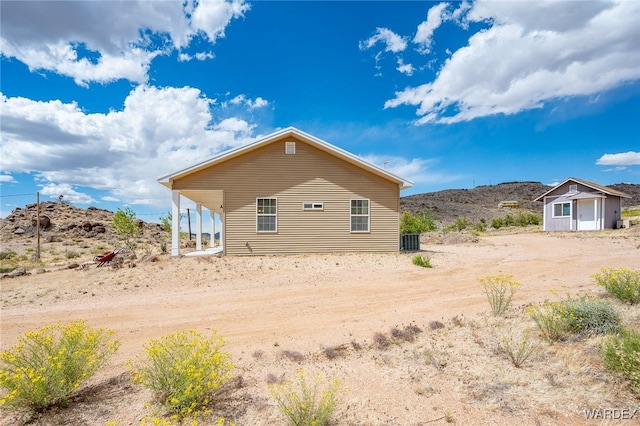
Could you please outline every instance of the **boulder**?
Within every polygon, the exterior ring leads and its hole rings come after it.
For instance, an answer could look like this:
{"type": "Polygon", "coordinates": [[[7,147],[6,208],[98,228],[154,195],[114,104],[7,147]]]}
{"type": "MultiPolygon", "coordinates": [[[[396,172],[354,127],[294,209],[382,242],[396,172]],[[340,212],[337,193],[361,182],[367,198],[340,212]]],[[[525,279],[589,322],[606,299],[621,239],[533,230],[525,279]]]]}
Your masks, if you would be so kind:
{"type": "Polygon", "coordinates": [[[106,228],[104,226],[100,225],[96,226],[94,224],[93,230],[94,232],[99,234],[100,233],[106,233],[106,228]]]}
{"type": "Polygon", "coordinates": [[[19,227],[13,232],[16,235],[21,235],[25,234],[26,231],[23,228],[19,227]]]}
{"type": "Polygon", "coordinates": [[[84,222],[82,226],[83,229],[88,232],[92,230],[93,226],[90,222],[86,221],[88,222],[84,222]]]}

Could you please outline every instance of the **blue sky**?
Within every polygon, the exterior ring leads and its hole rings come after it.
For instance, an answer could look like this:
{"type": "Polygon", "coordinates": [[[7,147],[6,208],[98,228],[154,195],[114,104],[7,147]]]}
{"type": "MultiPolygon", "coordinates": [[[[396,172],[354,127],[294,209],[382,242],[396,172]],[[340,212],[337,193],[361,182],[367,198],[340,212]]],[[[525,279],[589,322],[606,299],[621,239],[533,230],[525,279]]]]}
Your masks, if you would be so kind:
{"type": "Polygon", "coordinates": [[[42,200],[63,198],[80,207],[94,206],[112,210],[129,205],[144,220],[154,221],[170,209],[170,193],[156,178],[292,125],[415,182],[403,195],[516,181],[560,182],[571,175],[606,185],[621,182],[640,183],[640,25],[640,1],[500,1],[446,2],[238,1],[5,1],[0,2],[1,193],[0,218],[34,200],[38,190],[42,200]]]}

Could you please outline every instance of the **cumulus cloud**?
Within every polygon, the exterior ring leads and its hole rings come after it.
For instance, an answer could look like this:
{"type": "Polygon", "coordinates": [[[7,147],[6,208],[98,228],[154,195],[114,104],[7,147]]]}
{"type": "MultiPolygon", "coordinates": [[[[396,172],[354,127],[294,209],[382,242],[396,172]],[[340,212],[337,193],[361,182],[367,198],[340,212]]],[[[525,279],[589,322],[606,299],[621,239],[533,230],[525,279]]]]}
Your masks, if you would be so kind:
{"type": "MultiPolygon", "coordinates": [[[[617,0],[609,2],[537,2],[498,2],[487,0],[478,0],[465,10],[460,8],[450,16],[458,18],[460,24],[467,22],[482,22],[490,26],[472,35],[465,46],[456,51],[442,65],[434,81],[400,91],[385,103],[385,108],[393,108],[403,105],[417,106],[417,124],[434,123],[454,123],[497,114],[514,114],[543,106],[553,100],[571,97],[592,95],[615,88],[640,78],[640,45],[636,42],[640,37],[640,2],[617,0]]],[[[418,40],[430,41],[429,30],[437,27],[435,17],[423,32],[424,36],[418,40]]],[[[442,10],[438,9],[433,16],[442,16],[442,10]]],[[[442,3],[433,7],[442,8],[442,3]]]]}
{"type": "Polygon", "coordinates": [[[596,162],[597,165],[616,166],[621,166],[640,165],[640,152],[628,151],[630,152],[611,154],[605,154],[600,157],[596,162]]]}
{"type": "Polygon", "coordinates": [[[141,85],[132,90],[127,97],[121,110],[113,110],[107,113],[85,113],[76,103],[64,103],[58,100],[44,102],[18,97],[7,97],[0,93],[1,109],[1,131],[0,150],[3,154],[2,167],[5,172],[33,172],[52,193],[65,189],[80,202],[87,201],[73,188],[86,187],[109,192],[107,196],[133,204],[164,204],[168,193],[156,181],[157,177],[169,173],[210,157],[224,150],[253,141],[254,125],[238,117],[222,119],[213,115],[220,106],[194,88],[159,88],[141,85]]]}
{"type": "Polygon", "coordinates": [[[0,183],[17,183],[17,182],[13,176],[9,174],[0,174],[0,183]]]}
{"type": "Polygon", "coordinates": [[[253,100],[249,98],[247,98],[244,94],[240,94],[231,99],[229,103],[233,105],[243,105],[250,109],[255,109],[265,107],[269,105],[268,101],[267,101],[261,97],[257,97],[257,98],[253,100]]]}
{"type": "Polygon", "coordinates": [[[377,27],[375,34],[368,39],[359,43],[360,50],[365,50],[371,48],[381,41],[385,46],[385,51],[396,53],[404,51],[407,47],[407,37],[402,37],[387,28],[383,28],[377,27]]]}
{"type": "Polygon", "coordinates": [[[412,64],[405,64],[403,59],[401,58],[396,62],[398,63],[397,70],[402,73],[410,76],[414,74],[415,69],[412,64]]]}
{"type": "Polygon", "coordinates": [[[124,78],[137,83],[146,83],[151,62],[156,56],[168,54],[177,49],[181,60],[197,59],[202,60],[213,57],[212,52],[200,52],[190,56],[182,51],[195,37],[204,37],[211,43],[224,36],[224,31],[232,19],[242,17],[249,7],[243,0],[223,0],[175,2],[171,1],[98,1],[51,2],[47,1],[19,1],[3,2],[1,15],[2,35],[0,39],[0,52],[3,56],[16,59],[27,65],[30,70],[46,70],[73,78],[77,84],[86,85],[91,82],[105,83],[124,78]]]}
{"type": "Polygon", "coordinates": [[[44,196],[49,196],[49,198],[60,199],[75,204],[89,204],[95,202],[95,201],[90,195],[76,191],[72,185],[64,183],[65,184],[59,184],[49,183],[41,186],[40,194],[44,196]]]}

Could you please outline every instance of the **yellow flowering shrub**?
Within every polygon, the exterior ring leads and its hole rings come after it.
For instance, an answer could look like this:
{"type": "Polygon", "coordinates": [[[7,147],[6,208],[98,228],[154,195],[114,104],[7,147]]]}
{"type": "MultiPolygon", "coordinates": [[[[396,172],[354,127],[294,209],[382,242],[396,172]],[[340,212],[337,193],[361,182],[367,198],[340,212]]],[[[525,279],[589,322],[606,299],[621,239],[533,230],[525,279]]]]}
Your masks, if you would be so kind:
{"type": "Polygon", "coordinates": [[[18,339],[18,343],[8,350],[0,352],[0,386],[6,391],[0,398],[0,405],[14,407],[28,408],[38,411],[52,405],[67,405],[69,397],[81,384],[98,371],[117,350],[119,345],[118,341],[112,340],[113,331],[103,328],[95,329],[88,326],[81,319],[65,325],[58,324],[46,326],[36,331],[30,331],[18,339]]]}
{"type": "Polygon", "coordinates": [[[635,271],[624,268],[617,269],[609,268],[603,268],[600,273],[596,273],[591,277],[596,281],[597,285],[604,287],[608,292],[620,300],[628,302],[632,304],[636,304],[640,303],[640,271],[635,271]]]}
{"type": "Polygon", "coordinates": [[[285,415],[289,423],[294,426],[323,426],[328,423],[340,402],[338,394],[341,389],[341,382],[336,379],[329,380],[327,384],[322,389],[323,381],[318,373],[310,382],[303,371],[298,370],[296,383],[289,382],[273,385],[269,389],[276,400],[281,412],[285,415]]]}
{"type": "Polygon", "coordinates": [[[213,393],[231,378],[232,365],[229,353],[222,351],[225,341],[214,332],[211,338],[207,338],[194,330],[182,331],[149,341],[145,346],[146,357],[132,370],[134,382],[141,384],[154,392],[159,402],[181,417],[193,416],[206,411],[206,406],[210,403],[213,393]]]}
{"type": "Polygon", "coordinates": [[[513,281],[511,275],[499,275],[497,276],[488,276],[479,280],[482,285],[492,311],[494,316],[503,316],[508,308],[516,291],[520,287],[520,283],[513,281]]]}
{"type": "Polygon", "coordinates": [[[598,300],[587,298],[576,299],[569,298],[554,302],[546,301],[540,305],[528,307],[528,313],[535,322],[543,337],[552,342],[565,339],[574,335],[604,334],[617,331],[620,323],[620,316],[614,306],[606,300],[598,300]]]}

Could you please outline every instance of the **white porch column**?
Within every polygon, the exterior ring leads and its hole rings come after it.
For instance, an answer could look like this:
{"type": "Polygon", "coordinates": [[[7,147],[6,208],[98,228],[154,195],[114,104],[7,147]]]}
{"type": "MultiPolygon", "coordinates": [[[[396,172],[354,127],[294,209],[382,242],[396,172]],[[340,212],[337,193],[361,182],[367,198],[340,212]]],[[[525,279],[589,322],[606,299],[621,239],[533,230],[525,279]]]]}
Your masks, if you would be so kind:
{"type": "Polygon", "coordinates": [[[202,249],[202,207],[201,203],[196,203],[196,251],[201,251],[202,249]]]}
{"type": "Polygon", "coordinates": [[[224,243],[223,239],[224,233],[224,214],[226,213],[222,213],[219,215],[221,224],[220,228],[220,232],[219,245],[224,248],[224,243]]]}
{"type": "Polygon", "coordinates": [[[174,257],[180,257],[180,246],[179,248],[180,240],[180,192],[177,190],[172,190],[172,233],[171,256],[174,257]]]}
{"type": "Polygon", "coordinates": [[[215,212],[212,210],[210,210],[210,246],[211,248],[215,247],[215,212]]]}

